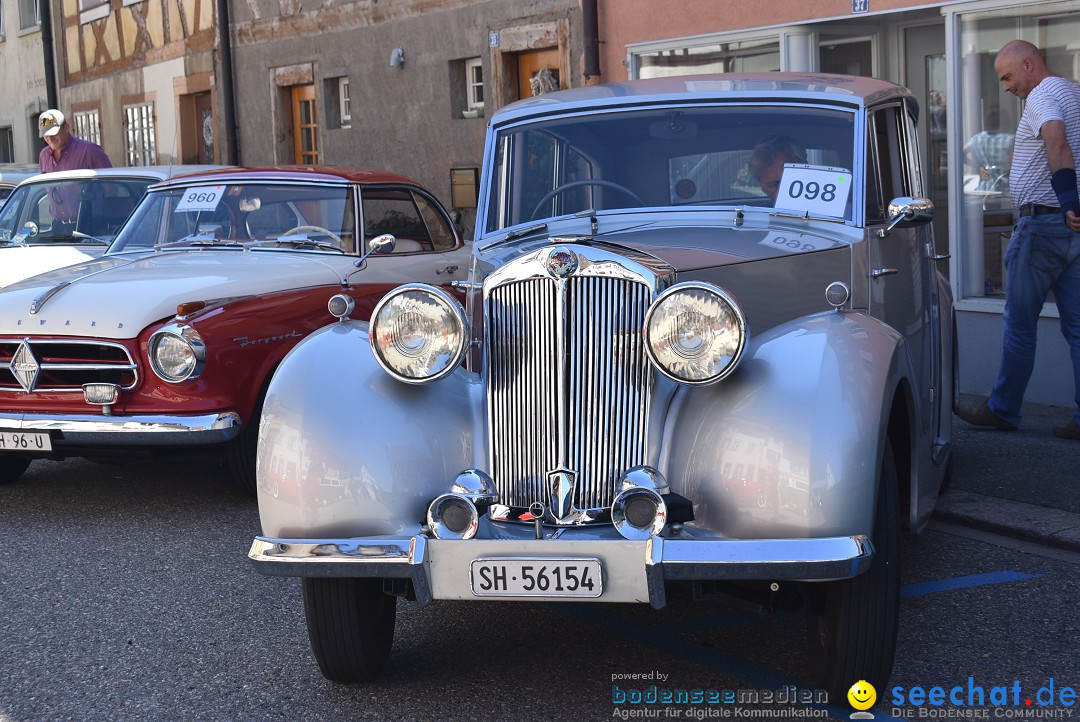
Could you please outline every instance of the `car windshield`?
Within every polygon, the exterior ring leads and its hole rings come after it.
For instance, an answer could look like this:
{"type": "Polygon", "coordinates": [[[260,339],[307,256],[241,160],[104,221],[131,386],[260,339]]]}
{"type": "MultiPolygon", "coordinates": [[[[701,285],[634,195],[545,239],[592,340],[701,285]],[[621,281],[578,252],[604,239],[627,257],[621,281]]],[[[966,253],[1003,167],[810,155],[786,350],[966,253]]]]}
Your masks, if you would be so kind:
{"type": "Polygon", "coordinates": [[[760,206],[850,220],[855,112],[808,106],[759,105],[670,107],[642,110],[603,112],[544,120],[511,127],[497,134],[494,169],[489,185],[486,231],[490,232],[525,223],[590,210],[599,211],[646,207],[713,206],[760,206]]]}
{"type": "Polygon", "coordinates": [[[352,253],[355,249],[353,192],[347,184],[329,185],[260,182],[246,183],[230,182],[216,185],[199,184],[152,191],[137,208],[130,221],[116,239],[109,253],[160,248],[251,245],[310,249],[352,253]]]}
{"type": "Polygon", "coordinates": [[[77,243],[101,244],[110,242],[154,179],[144,178],[108,178],[65,179],[18,186],[0,209],[0,245],[24,244],[77,243]]]}

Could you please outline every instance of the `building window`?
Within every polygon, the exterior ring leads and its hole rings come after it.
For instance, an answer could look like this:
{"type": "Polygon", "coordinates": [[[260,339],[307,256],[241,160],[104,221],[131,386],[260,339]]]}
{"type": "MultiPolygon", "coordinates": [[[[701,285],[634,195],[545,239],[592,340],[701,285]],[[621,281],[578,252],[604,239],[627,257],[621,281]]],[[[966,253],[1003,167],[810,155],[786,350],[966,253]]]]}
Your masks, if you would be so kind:
{"type": "Polygon", "coordinates": [[[1048,6],[1034,6],[960,16],[960,47],[965,50],[960,62],[959,112],[950,115],[959,121],[960,159],[963,165],[960,198],[962,209],[959,220],[961,244],[957,250],[961,266],[958,299],[1003,299],[1005,291],[1004,255],[1011,235],[1014,202],[1009,183],[1009,175],[1013,136],[1022,111],[1021,103],[1016,97],[1002,91],[993,66],[996,54],[1007,41],[1018,38],[1031,41],[1041,49],[1051,70],[1075,81],[1080,75],[1080,49],[1075,40],[1080,34],[1080,17],[1073,13],[1048,13],[1048,6]]]}
{"type": "Polygon", "coordinates": [[[340,119],[340,128],[351,128],[351,115],[350,86],[348,77],[342,77],[338,79],[338,92],[340,119]]]}
{"type": "Polygon", "coordinates": [[[72,123],[74,135],[82,139],[101,145],[100,122],[99,109],[76,112],[73,114],[72,123]]]}
{"type": "Polygon", "coordinates": [[[80,23],[85,23],[100,19],[109,15],[110,11],[110,0],[79,0],[80,18],[80,23]]]}
{"type": "Polygon", "coordinates": [[[39,0],[19,0],[20,29],[25,29],[38,26],[40,25],[40,9],[39,0]]]}
{"type": "Polygon", "coordinates": [[[781,70],[779,40],[772,38],[679,47],[638,54],[635,59],[637,64],[639,78],[649,78],[692,74],[781,70]]]}
{"type": "Polygon", "coordinates": [[[3,41],[5,39],[6,31],[4,17],[4,11],[3,4],[2,0],[0,0],[0,41],[3,41]]]}
{"type": "Polygon", "coordinates": [[[125,148],[127,166],[141,166],[152,165],[156,163],[156,150],[154,116],[154,106],[152,102],[124,106],[125,148]]]}
{"type": "Polygon", "coordinates": [[[5,127],[0,127],[0,162],[9,163],[14,162],[14,153],[13,130],[10,125],[5,127]]]}
{"type": "Polygon", "coordinates": [[[467,107],[471,109],[483,109],[484,103],[483,66],[480,58],[475,58],[466,60],[465,64],[467,107]]]}

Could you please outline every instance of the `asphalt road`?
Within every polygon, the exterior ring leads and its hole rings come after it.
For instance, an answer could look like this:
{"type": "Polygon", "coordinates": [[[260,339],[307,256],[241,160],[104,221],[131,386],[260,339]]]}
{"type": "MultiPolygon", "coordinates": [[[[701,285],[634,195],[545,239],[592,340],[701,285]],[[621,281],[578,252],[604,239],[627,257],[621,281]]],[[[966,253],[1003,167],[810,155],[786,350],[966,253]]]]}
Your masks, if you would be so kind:
{"type": "MultiPolygon", "coordinates": [[[[788,685],[810,687],[801,616],[784,613],[767,618],[679,597],[662,612],[636,605],[439,602],[423,609],[414,603],[400,604],[393,656],[381,680],[370,686],[338,686],[323,680],[309,651],[297,580],[258,576],[244,555],[259,525],[255,503],[231,489],[223,471],[209,464],[103,466],[74,461],[36,462],[20,481],[0,488],[0,548],[4,549],[0,588],[0,722],[84,720],[608,720],[629,708],[614,704],[612,684],[663,684],[672,689],[784,690],[788,685]],[[665,674],[664,682],[614,680],[615,675],[665,674]]],[[[932,530],[907,539],[903,555],[905,588],[897,662],[891,687],[966,685],[969,676],[986,689],[1018,683],[1026,700],[1051,679],[1080,692],[1080,664],[1074,648],[1080,633],[1075,600],[1080,597],[1079,556],[1048,556],[932,530]]],[[[847,720],[849,705],[797,709],[847,720]]],[[[671,707],[684,720],[705,706],[671,707]]],[[[890,717],[892,706],[882,701],[878,718],[890,717]]],[[[919,708],[908,704],[898,709],[917,715],[919,708]]]]}

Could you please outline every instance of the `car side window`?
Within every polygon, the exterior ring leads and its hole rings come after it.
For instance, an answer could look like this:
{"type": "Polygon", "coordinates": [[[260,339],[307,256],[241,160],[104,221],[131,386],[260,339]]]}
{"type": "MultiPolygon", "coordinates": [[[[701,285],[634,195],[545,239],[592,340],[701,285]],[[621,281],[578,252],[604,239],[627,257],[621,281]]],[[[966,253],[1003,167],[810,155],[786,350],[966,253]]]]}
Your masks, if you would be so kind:
{"type": "Polygon", "coordinates": [[[868,224],[885,222],[888,204],[893,198],[910,195],[909,180],[910,169],[905,150],[906,139],[899,106],[886,106],[872,111],[868,124],[868,137],[866,199],[866,220],[868,224]]]}
{"type": "Polygon", "coordinates": [[[432,236],[411,191],[394,189],[364,189],[362,203],[365,243],[378,235],[391,234],[396,237],[395,253],[430,251],[435,249],[432,236]]]}
{"type": "Polygon", "coordinates": [[[439,251],[445,251],[452,250],[455,245],[455,237],[448,221],[431,200],[414,192],[413,195],[418,209],[426,225],[431,238],[434,250],[439,251]]]}

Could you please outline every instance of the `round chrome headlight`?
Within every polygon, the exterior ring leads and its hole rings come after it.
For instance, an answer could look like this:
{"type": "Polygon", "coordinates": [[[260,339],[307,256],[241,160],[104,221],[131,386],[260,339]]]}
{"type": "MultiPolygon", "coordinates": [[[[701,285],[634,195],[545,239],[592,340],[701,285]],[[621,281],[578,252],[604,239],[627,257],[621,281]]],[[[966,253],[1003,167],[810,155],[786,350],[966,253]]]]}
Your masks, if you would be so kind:
{"type": "Polygon", "coordinates": [[[374,309],[370,325],[370,340],[377,360],[392,377],[407,383],[419,384],[436,380],[453,372],[462,361],[468,346],[468,325],[464,310],[459,302],[441,289],[421,284],[407,284],[396,289],[383,298],[374,309]]]}
{"type": "Polygon", "coordinates": [[[746,336],[745,317],[732,296],[714,285],[696,282],[687,282],[674,285],[662,293],[645,316],[645,334],[646,348],[651,360],[663,374],[680,383],[699,385],[714,383],[731,373],[737,365],[745,346],[746,336]]]}
{"type": "Polygon", "coordinates": [[[197,377],[201,374],[206,355],[203,340],[195,329],[187,325],[174,323],[167,325],[152,335],[148,344],[148,353],[151,369],[163,380],[170,383],[178,383],[197,377]]]}

